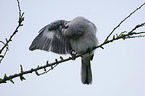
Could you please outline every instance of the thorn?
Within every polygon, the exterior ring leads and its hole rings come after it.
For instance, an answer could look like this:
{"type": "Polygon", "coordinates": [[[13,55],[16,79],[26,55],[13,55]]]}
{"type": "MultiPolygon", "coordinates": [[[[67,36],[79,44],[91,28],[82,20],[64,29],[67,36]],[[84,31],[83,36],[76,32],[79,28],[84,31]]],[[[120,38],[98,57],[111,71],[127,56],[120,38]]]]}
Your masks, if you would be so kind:
{"type": "Polygon", "coordinates": [[[23,68],[22,65],[20,65],[21,69],[21,74],[23,72],[23,68]]]}
{"type": "Polygon", "coordinates": [[[47,71],[45,67],[44,69],[45,73],[47,71]]]}
{"type": "Polygon", "coordinates": [[[37,76],[40,76],[38,72],[36,70],[35,72],[37,76]]]}
{"type": "Polygon", "coordinates": [[[11,78],[10,80],[14,85],[14,82],[11,78]]]}
{"type": "Polygon", "coordinates": [[[49,62],[47,59],[46,64],[47,65],[49,65],[48,61],[49,62]]]}
{"type": "Polygon", "coordinates": [[[60,59],[63,60],[63,58],[64,57],[60,56],[60,59]]]}
{"type": "Polygon", "coordinates": [[[104,49],[104,47],[100,46],[100,48],[104,49]]]}
{"type": "Polygon", "coordinates": [[[56,58],[55,60],[56,64],[58,64],[58,60],[56,58]]]}
{"type": "Polygon", "coordinates": [[[26,80],[22,75],[20,75],[20,79],[21,81],[26,80]]]}

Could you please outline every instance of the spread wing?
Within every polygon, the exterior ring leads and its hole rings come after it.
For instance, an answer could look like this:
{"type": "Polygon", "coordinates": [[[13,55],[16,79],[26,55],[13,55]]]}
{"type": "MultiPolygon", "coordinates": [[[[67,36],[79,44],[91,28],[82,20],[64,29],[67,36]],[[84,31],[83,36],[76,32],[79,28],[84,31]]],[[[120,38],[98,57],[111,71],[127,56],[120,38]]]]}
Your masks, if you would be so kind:
{"type": "Polygon", "coordinates": [[[29,50],[34,51],[32,50],[38,49],[47,51],[51,51],[59,54],[63,54],[70,53],[71,51],[71,47],[70,42],[67,38],[63,36],[61,32],[62,28],[64,28],[66,23],[68,22],[64,20],[59,20],[54,22],[53,22],[50,24],[49,24],[40,30],[38,35],[33,41],[29,48],[29,50]]]}

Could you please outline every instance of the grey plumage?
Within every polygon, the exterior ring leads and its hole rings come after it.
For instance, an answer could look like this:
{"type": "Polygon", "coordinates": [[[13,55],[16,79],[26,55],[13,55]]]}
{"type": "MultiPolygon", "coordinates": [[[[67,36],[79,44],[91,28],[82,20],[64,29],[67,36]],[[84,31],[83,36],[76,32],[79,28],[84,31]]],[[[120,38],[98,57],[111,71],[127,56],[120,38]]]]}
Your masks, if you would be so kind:
{"type": "Polygon", "coordinates": [[[81,72],[82,76],[81,77],[83,83],[86,84],[91,84],[92,82],[92,76],[91,67],[90,60],[87,60],[86,58],[86,60],[82,58],[82,65],[81,72]]]}
{"type": "MultiPolygon", "coordinates": [[[[96,37],[96,26],[91,22],[83,17],[77,17],[71,21],[59,20],[56,21],[49,24],[40,30],[38,35],[33,41],[29,49],[32,50],[39,49],[47,51],[51,51],[60,54],[64,54],[71,53],[71,50],[73,50],[78,54],[84,53],[85,52],[89,49],[91,49],[96,46],[97,46],[98,42],[97,38],[96,37]]],[[[82,83],[85,84],[91,84],[92,82],[92,78],[91,65],[90,61],[92,60],[94,55],[94,51],[90,52],[92,53],[88,53],[82,56],[82,64],[81,75],[82,83]]]]}
{"type": "Polygon", "coordinates": [[[50,24],[49,24],[40,30],[38,35],[33,41],[30,47],[29,46],[29,50],[34,51],[32,50],[38,49],[47,51],[51,51],[56,53],[63,54],[70,53],[71,50],[71,46],[69,40],[62,35],[61,32],[62,28],[65,28],[65,25],[67,21],[63,20],[60,20],[53,22],[50,24]]]}

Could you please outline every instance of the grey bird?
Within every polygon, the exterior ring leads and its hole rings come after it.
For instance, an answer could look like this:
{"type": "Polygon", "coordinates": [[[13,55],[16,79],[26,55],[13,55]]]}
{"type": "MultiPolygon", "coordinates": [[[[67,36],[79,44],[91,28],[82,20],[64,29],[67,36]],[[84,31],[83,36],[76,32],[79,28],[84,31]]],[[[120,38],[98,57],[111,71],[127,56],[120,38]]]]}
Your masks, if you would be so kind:
{"type": "MultiPolygon", "coordinates": [[[[93,47],[97,46],[98,42],[96,35],[97,28],[96,27],[92,22],[83,17],[80,16],[75,18],[72,21],[60,20],[55,21],[47,25],[39,31],[39,33],[33,41],[29,48],[29,50],[34,51],[32,50],[38,49],[47,51],[51,51],[60,54],[71,54],[72,50],[76,52],[77,54],[81,54],[87,51],[92,49],[93,47]]],[[[83,55],[81,58],[82,62],[81,75],[81,79],[83,84],[91,84],[92,82],[92,78],[91,65],[90,61],[92,60],[94,55],[94,51],[92,51],[88,53],[83,55]]]]}

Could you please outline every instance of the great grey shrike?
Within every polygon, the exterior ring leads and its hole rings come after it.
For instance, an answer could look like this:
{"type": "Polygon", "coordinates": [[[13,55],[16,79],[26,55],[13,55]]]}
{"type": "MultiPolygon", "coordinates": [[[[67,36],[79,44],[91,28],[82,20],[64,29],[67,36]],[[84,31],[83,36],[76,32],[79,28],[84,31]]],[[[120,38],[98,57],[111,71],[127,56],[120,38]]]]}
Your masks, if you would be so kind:
{"type": "MultiPolygon", "coordinates": [[[[97,46],[98,42],[97,38],[96,37],[96,26],[91,22],[85,18],[80,16],[75,18],[72,21],[60,20],[55,21],[47,25],[39,31],[39,33],[33,41],[30,47],[28,48],[32,51],[36,49],[44,50],[47,51],[51,51],[60,54],[66,54],[69,53],[70,55],[73,49],[77,54],[81,54],[94,47],[97,46]]],[[[92,78],[91,65],[90,61],[92,60],[94,55],[94,51],[91,52],[86,54],[84,54],[81,58],[82,62],[81,75],[81,79],[83,84],[91,84],[92,82],[92,78]]]]}

